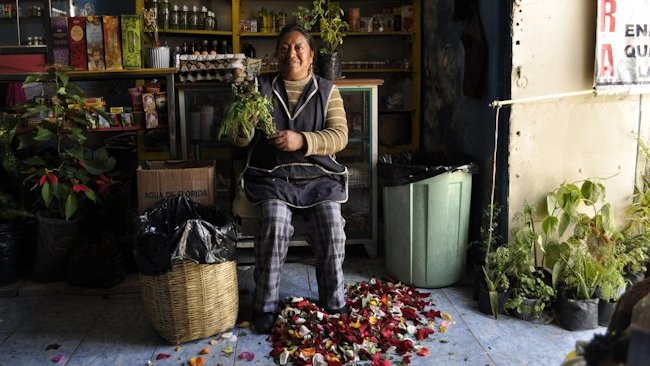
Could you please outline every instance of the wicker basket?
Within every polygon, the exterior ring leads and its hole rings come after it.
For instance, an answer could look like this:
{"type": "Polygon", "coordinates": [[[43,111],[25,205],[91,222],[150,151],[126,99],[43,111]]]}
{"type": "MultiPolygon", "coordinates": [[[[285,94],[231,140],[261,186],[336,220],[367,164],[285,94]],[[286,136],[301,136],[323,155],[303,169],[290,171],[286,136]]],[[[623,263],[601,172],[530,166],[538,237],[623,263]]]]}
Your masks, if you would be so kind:
{"type": "Polygon", "coordinates": [[[219,264],[199,264],[189,261],[174,264],[171,271],[162,275],[154,276],[140,275],[141,293],[147,318],[160,335],[170,344],[178,344],[211,336],[229,329],[235,325],[238,314],[238,288],[236,262],[232,261],[219,264]]]}

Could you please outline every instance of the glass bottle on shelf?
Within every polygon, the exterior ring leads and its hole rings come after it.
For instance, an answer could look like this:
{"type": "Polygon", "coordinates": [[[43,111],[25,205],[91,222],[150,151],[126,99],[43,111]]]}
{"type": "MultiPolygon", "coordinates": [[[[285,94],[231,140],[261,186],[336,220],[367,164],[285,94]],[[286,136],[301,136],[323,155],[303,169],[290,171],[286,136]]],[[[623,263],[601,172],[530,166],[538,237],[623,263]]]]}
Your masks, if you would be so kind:
{"type": "Polygon", "coordinates": [[[188,7],[187,5],[183,5],[179,14],[179,29],[184,29],[182,30],[188,29],[188,7]]]}
{"type": "Polygon", "coordinates": [[[179,29],[179,6],[175,4],[174,4],[170,13],[170,28],[173,29],[179,29]]]}
{"type": "Polygon", "coordinates": [[[202,6],[199,18],[199,27],[197,28],[205,30],[209,29],[208,25],[207,8],[206,6],[202,6]]]}
{"type": "Polygon", "coordinates": [[[198,29],[198,25],[199,15],[198,6],[194,5],[193,7],[192,5],[192,10],[189,16],[188,23],[189,21],[189,29],[193,29],[194,30],[198,29]]]}
{"type": "Polygon", "coordinates": [[[280,10],[277,15],[277,19],[278,25],[277,23],[278,28],[278,32],[279,31],[285,27],[287,23],[286,24],[287,18],[287,14],[284,10],[280,10]]]}
{"type": "Polygon", "coordinates": [[[273,11],[269,11],[268,15],[269,21],[269,31],[274,33],[277,32],[278,32],[278,21],[277,14],[273,11]]]}
{"type": "Polygon", "coordinates": [[[169,29],[170,27],[170,7],[169,0],[162,0],[162,2],[159,6],[158,23],[159,28],[164,29],[169,29]]]}
{"type": "Polygon", "coordinates": [[[267,30],[266,21],[267,17],[265,8],[261,8],[257,15],[257,26],[258,32],[266,32],[267,30]]]}
{"type": "Polygon", "coordinates": [[[154,17],[157,21],[158,17],[158,0],[151,0],[151,5],[150,9],[153,9],[154,11],[154,17]]]}

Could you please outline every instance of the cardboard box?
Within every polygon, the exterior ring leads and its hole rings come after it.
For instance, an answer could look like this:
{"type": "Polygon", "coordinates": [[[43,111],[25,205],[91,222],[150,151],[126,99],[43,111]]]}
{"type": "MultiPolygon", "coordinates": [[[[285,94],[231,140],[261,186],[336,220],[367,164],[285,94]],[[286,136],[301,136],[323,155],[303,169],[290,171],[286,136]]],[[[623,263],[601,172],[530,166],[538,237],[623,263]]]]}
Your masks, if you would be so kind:
{"type": "Polygon", "coordinates": [[[71,66],[78,70],[87,70],[87,58],[86,35],[86,17],[69,17],[68,20],[69,40],[70,60],[70,66],[71,66]]]}
{"type": "Polygon", "coordinates": [[[188,162],[152,161],[139,166],[137,170],[138,209],[141,214],[149,207],[163,199],[170,197],[187,196],[197,203],[210,206],[215,205],[215,161],[188,162]]]}
{"type": "Polygon", "coordinates": [[[52,44],[53,63],[64,65],[69,65],[69,46],[68,21],[67,17],[53,17],[51,20],[52,44]]]}
{"type": "Polygon", "coordinates": [[[141,27],[142,29],[140,18],[138,15],[121,15],[122,46],[123,67],[126,69],[140,68],[142,67],[141,46],[141,27]]]}
{"type": "Polygon", "coordinates": [[[86,35],[87,43],[88,65],[88,70],[105,70],[104,50],[103,31],[103,26],[101,17],[95,16],[88,16],[86,20],[86,35]]]}
{"type": "Polygon", "coordinates": [[[105,65],[107,70],[120,70],[123,68],[122,63],[122,52],[119,19],[117,16],[102,16],[103,28],[104,49],[105,57],[105,65]]]}

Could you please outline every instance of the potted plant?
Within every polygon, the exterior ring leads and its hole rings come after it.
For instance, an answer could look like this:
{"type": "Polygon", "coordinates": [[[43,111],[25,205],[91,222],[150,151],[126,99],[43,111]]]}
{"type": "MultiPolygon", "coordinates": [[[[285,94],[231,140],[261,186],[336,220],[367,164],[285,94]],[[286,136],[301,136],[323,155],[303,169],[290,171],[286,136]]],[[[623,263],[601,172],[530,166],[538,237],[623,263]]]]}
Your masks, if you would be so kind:
{"type": "Polygon", "coordinates": [[[344,12],[341,8],[338,2],[331,2],[328,0],[313,0],[312,9],[308,9],[300,6],[295,14],[298,24],[307,30],[311,30],[314,25],[318,24],[321,38],[321,44],[316,61],[316,67],[320,76],[332,80],[341,78],[342,68],[342,62],[340,46],[343,44],[343,39],[348,28],[348,24],[343,18],[344,12]]]}
{"type": "Polygon", "coordinates": [[[597,259],[599,266],[599,280],[596,294],[599,300],[598,305],[598,324],[602,326],[607,326],[619,298],[625,290],[626,281],[623,275],[623,268],[626,262],[626,258],[619,253],[623,246],[613,246],[604,247],[600,249],[597,259]]]}
{"type": "Polygon", "coordinates": [[[143,28],[146,33],[148,33],[151,39],[152,46],[147,49],[147,58],[148,66],[152,68],[167,68],[170,64],[170,50],[168,46],[162,46],[159,38],[157,17],[156,14],[156,9],[143,9],[142,17],[143,21],[143,28]]]}
{"type": "Polygon", "coordinates": [[[579,330],[592,329],[598,327],[598,300],[595,296],[595,292],[598,285],[600,274],[597,261],[589,252],[585,242],[572,238],[563,246],[565,254],[561,254],[561,259],[554,265],[553,278],[553,287],[558,293],[557,316],[560,325],[569,330],[579,330]]]}
{"type": "Polygon", "coordinates": [[[543,250],[541,246],[542,236],[535,231],[533,217],[534,207],[526,203],[522,212],[514,214],[514,221],[523,224],[514,229],[511,236],[513,240],[508,243],[511,264],[509,268],[508,275],[511,280],[511,286],[505,306],[513,315],[521,319],[530,320],[538,318],[542,312],[551,302],[555,294],[554,289],[545,282],[546,277],[543,268],[536,268],[538,247],[543,250]]]}
{"type": "MultiPolygon", "coordinates": [[[[626,210],[626,214],[627,225],[622,231],[622,236],[620,244],[624,247],[621,254],[625,259],[624,270],[627,278],[631,285],[644,279],[650,259],[650,188],[650,182],[645,176],[643,179],[643,188],[635,187],[635,193],[632,198],[633,202],[626,210]]],[[[647,148],[642,144],[646,157],[650,157],[647,148]]]]}
{"type": "Polygon", "coordinates": [[[511,264],[509,251],[507,247],[502,245],[493,251],[489,251],[487,255],[485,264],[482,268],[484,279],[484,286],[481,286],[479,294],[479,310],[485,314],[492,314],[496,320],[499,313],[504,313],[507,296],[507,291],[510,285],[510,283],[507,275],[508,269],[511,264]]]}
{"type": "Polygon", "coordinates": [[[530,274],[523,274],[518,278],[516,286],[511,287],[508,300],[506,301],[505,306],[515,317],[525,320],[533,320],[539,318],[544,310],[550,305],[553,299],[555,292],[553,288],[545,283],[543,279],[543,274],[536,271],[530,274]]]}
{"type": "Polygon", "coordinates": [[[110,156],[105,148],[93,150],[84,146],[87,128],[97,124],[98,114],[108,118],[105,112],[96,106],[87,103],[80,88],[69,81],[65,68],[60,65],[46,66],[47,73],[28,76],[24,83],[40,82],[48,86],[45,90],[53,90],[52,94],[26,103],[23,118],[40,116],[34,126],[20,126],[19,132],[14,131],[19,143],[17,150],[22,156],[18,168],[25,178],[24,183],[33,191],[37,192],[35,205],[39,229],[39,237],[34,274],[35,280],[46,281],[63,280],[65,262],[67,255],[76,242],[78,231],[78,220],[81,215],[87,213],[92,205],[100,202],[99,194],[103,193],[113,182],[108,173],[112,171],[115,165],[115,159],[110,156]]]}

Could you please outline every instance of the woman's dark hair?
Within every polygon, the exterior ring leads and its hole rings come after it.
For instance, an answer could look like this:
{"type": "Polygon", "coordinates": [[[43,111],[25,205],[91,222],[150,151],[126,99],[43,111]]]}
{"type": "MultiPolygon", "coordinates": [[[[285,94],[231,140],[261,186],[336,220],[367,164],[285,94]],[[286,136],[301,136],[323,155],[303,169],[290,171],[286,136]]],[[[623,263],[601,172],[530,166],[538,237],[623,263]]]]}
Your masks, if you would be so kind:
{"type": "Polygon", "coordinates": [[[281,42],[284,37],[290,33],[295,32],[299,32],[304,36],[307,41],[309,45],[311,50],[314,51],[315,49],[315,42],[313,38],[308,31],[301,26],[295,23],[290,23],[285,26],[280,32],[277,39],[276,44],[276,53],[279,48],[281,42]]]}

